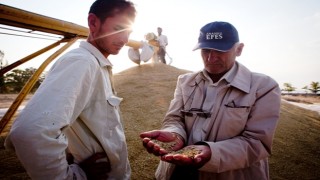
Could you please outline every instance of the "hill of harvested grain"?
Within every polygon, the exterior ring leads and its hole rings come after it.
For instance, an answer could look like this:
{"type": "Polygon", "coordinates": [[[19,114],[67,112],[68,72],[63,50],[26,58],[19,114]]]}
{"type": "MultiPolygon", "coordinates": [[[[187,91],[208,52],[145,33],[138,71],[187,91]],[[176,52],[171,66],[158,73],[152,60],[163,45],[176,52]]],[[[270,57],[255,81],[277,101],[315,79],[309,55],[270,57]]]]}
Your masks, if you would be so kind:
{"type": "MultiPolygon", "coordinates": [[[[117,92],[119,96],[125,98],[121,105],[122,116],[128,145],[129,157],[132,169],[132,180],[143,180],[152,179],[156,167],[159,159],[147,153],[142,146],[141,140],[139,137],[140,132],[159,128],[163,117],[173,96],[173,93],[178,75],[188,72],[187,71],[161,64],[145,64],[140,66],[134,67],[115,75],[114,79],[117,92]]],[[[270,171],[271,179],[320,179],[320,117],[318,113],[300,108],[292,105],[282,100],[281,111],[281,115],[274,141],[273,152],[270,158],[270,171]]],[[[14,153],[4,150],[3,143],[5,135],[0,138],[0,179],[29,179],[16,157],[14,153]]],[[[6,103],[1,99],[0,104],[6,103]]]]}

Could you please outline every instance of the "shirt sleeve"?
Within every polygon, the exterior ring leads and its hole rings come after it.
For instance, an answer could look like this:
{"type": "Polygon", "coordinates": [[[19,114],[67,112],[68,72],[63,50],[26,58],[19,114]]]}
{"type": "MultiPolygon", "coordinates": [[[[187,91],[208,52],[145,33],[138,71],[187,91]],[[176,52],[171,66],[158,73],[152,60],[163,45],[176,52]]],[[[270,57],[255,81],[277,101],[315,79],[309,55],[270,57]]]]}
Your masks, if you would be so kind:
{"type": "Polygon", "coordinates": [[[64,128],[67,128],[72,121],[78,116],[85,107],[90,97],[94,81],[94,69],[96,65],[89,59],[80,56],[74,57],[68,57],[59,59],[49,73],[45,80],[16,120],[13,125],[10,133],[8,137],[12,144],[20,161],[32,179],[86,179],[83,171],[76,165],[68,165],[65,152],[68,145],[67,139],[63,132],[64,128]]]}
{"type": "Polygon", "coordinates": [[[174,94],[174,97],[171,102],[168,110],[162,123],[162,129],[165,130],[172,132],[177,133],[182,136],[186,141],[187,137],[187,134],[185,130],[185,126],[182,115],[181,115],[180,111],[181,111],[184,104],[183,99],[182,86],[182,82],[183,84],[181,77],[183,76],[179,76],[174,94]]]}

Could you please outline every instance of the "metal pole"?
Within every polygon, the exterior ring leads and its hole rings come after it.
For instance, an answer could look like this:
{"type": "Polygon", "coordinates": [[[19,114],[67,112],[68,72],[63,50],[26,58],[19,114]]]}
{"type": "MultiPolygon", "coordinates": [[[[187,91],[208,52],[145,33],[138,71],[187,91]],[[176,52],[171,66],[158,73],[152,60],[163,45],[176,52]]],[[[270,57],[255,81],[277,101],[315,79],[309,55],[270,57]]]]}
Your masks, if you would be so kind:
{"type": "Polygon", "coordinates": [[[26,57],[19,60],[1,69],[0,70],[0,77],[5,74],[5,73],[22,64],[26,62],[27,62],[33,58],[37,57],[37,56],[42,54],[59,45],[66,40],[64,39],[61,40],[56,42],[42,49],[27,56],[26,57]]]}

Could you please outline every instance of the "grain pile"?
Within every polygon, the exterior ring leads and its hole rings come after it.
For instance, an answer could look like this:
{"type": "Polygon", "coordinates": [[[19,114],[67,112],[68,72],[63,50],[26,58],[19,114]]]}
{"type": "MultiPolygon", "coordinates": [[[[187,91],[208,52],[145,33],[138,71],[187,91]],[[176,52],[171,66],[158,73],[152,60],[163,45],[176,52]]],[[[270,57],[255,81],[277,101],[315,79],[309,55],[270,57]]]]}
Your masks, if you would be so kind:
{"type": "MultiPolygon", "coordinates": [[[[161,64],[144,64],[119,73],[114,77],[116,89],[119,96],[124,98],[121,107],[123,122],[128,145],[129,155],[132,171],[132,180],[152,180],[159,158],[147,153],[143,147],[139,134],[142,132],[159,128],[173,95],[178,75],[188,72],[187,71],[161,64]]],[[[280,119],[275,136],[272,154],[270,158],[270,175],[272,180],[283,179],[320,179],[320,116],[315,112],[310,111],[297,107],[282,101],[280,119]]],[[[14,153],[6,151],[3,146],[3,141],[5,137],[0,136],[0,179],[29,179],[23,168],[17,159],[14,153]]],[[[4,103],[4,99],[0,99],[0,104],[4,103]]]]}

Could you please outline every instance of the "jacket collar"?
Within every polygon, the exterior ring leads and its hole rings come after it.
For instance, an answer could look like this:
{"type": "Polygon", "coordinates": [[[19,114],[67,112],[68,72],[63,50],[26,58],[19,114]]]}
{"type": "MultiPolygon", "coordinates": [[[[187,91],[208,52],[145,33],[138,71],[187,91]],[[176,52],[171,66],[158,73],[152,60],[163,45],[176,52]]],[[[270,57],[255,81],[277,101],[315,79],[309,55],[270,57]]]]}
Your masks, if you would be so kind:
{"type": "Polygon", "coordinates": [[[98,61],[99,65],[102,67],[108,66],[112,67],[113,66],[111,62],[106,58],[103,55],[97,48],[90,43],[86,41],[81,41],[80,43],[80,47],[85,49],[89,51],[93,56],[95,56],[98,61]]]}
{"type": "Polygon", "coordinates": [[[235,63],[236,67],[236,72],[234,77],[233,78],[230,82],[230,85],[234,87],[247,93],[251,92],[250,91],[251,81],[251,73],[249,69],[248,69],[244,66],[238,62],[235,63]]]}

